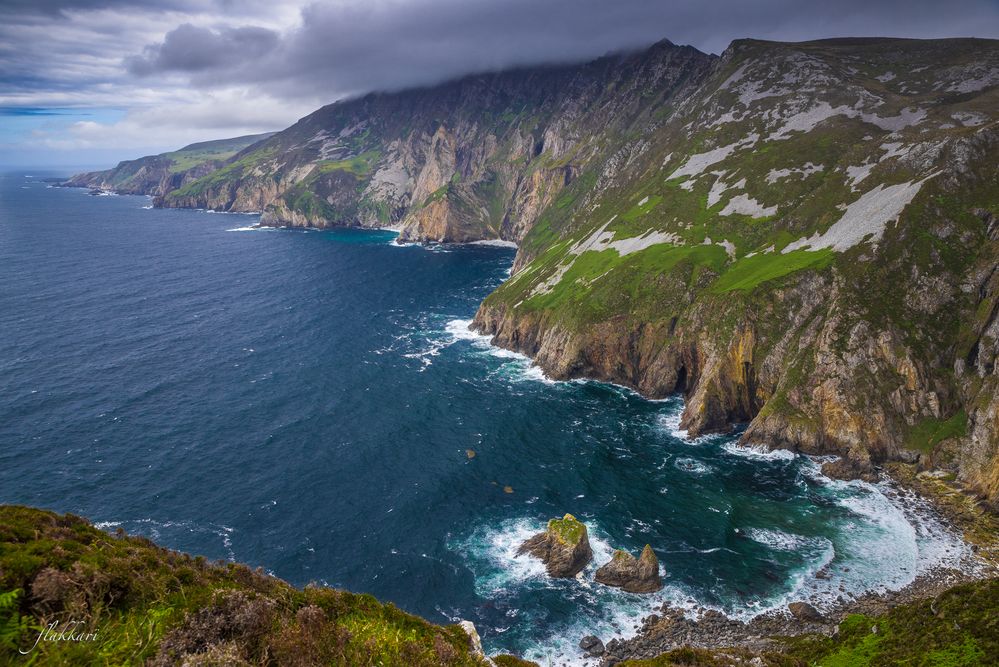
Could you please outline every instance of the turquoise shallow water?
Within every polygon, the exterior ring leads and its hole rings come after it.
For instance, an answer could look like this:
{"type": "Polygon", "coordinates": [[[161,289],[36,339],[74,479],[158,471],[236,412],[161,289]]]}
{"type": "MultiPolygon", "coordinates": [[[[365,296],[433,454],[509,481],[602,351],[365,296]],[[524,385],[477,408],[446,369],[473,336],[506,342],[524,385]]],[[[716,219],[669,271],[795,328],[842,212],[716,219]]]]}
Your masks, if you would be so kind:
{"type": "Polygon", "coordinates": [[[78,513],[109,527],[120,526],[181,550],[258,565],[299,585],[314,581],[375,594],[438,623],[463,618],[475,621],[489,650],[511,650],[570,664],[583,661],[575,645],[583,634],[628,635],[641,617],[666,600],[686,607],[706,605],[743,618],[803,597],[821,604],[873,588],[903,586],[920,570],[964,557],[961,545],[912,498],[889,501],[877,486],[831,482],[806,458],[739,450],[732,435],[689,441],[677,429],[681,398],[650,402],[620,387],[593,382],[551,382],[519,355],[494,348],[466,328],[480,300],[507,276],[514,253],[494,247],[398,247],[391,232],[253,230],[256,217],[152,209],[143,197],[92,197],[80,190],[57,189],[19,173],[0,178],[0,499],[78,513]],[[563,512],[572,512],[590,527],[597,561],[578,580],[550,581],[539,564],[514,553],[519,542],[563,512]],[[595,585],[591,573],[617,546],[637,551],[648,542],[658,553],[668,586],[655,596],[637,596],[595,585]],[[813,577],[825,565],[833,577],[813,577]]]}

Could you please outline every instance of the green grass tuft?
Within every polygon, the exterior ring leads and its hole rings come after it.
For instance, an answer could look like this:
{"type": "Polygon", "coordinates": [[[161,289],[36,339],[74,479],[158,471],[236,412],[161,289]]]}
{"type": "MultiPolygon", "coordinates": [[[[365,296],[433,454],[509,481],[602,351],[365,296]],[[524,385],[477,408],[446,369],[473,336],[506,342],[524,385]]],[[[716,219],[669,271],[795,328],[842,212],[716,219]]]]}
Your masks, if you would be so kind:
{"type": "Polygon", "coordinates": [[[907,439],[907,444],[910,449],[914,449],[924,452],[930,452],[941,442],[953,437],[963,437],[967,431],[967,415],[964,410],[960,410],[948,419],[927,418],[919,423],[911,430],[907,439]]]}
{"type": "Polygon", "coordinates": [[[787,253],[767,252],[741,258],[730,266],[713,285],[712,290],[718,293],[728,292],[737,290],[750,291],[762,284],[805,269],[822,269],[829,265],[834,258],[834,251],[828,248],[817,251],[797,250],[787,253]]]}

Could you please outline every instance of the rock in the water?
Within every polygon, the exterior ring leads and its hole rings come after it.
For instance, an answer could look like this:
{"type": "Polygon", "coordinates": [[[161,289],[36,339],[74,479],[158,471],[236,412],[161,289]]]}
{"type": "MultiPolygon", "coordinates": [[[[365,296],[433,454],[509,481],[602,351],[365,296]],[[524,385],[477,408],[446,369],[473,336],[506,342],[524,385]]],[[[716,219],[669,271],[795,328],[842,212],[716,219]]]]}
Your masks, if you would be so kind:
{"type": "Polygon", "coordinates": [[[825,617],[813,606],[805,602],[793,602],[788,604],[788,608],[792,615],[797,619],[805,622],[816,623],[820,623],[825,622],[825,617]]]}
{"type": "Polygon", "coordinates": [[[859,479],[869,482],[876,482],[878,478],[876,471],[871,461],[870,453],[865,450],[860,444],[851,447],[847,455],[841,457],[836,460],[824,463],[821,467],[823,474],[836,479],[849,480],[859,479]]]}
{"type": "Polygon", "coordinates": [[[592,552],[588,539],[587,527],[570,514],[565,514],[562,519],[553,519],[549,521],[546,531],[528,539],[518,549],[518,555],[527,553],[545,562],[549,576],[563,578],[570,578],[582,571],[592,558],[592,552]]]}
{"type": "Polygon", "coordinates": [[[623,550],[617,550],[610,561],[597,570],[595,577],[598,582],[610,586],[618,587],[630,592],[641,593],[647,593],[656,591],[663,587],[659,572],[659,562],[650,545],[646,545],[638,559],[623,550]]]}
{"type": "Polygon", "coordinates": [[[595,657],[603,655],[605,651],[605,647],[602,641],[597,637],[593,635],[589,635],[584,637],[583,637],[579,643],[579,647],[585,651],[589,655],[595,657]]]}

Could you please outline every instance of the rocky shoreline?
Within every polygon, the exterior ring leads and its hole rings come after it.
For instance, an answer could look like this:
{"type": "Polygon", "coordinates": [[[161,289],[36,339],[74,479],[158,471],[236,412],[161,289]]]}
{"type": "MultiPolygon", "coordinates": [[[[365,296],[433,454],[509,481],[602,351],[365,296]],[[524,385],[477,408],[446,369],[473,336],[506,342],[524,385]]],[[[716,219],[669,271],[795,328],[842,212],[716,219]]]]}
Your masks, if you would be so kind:
{"type": "MultiPolygon", "coordinates": [[[[991,505],[978,494],[957,482],[953,472],[921,469],[919,456],[910,461],[891,461],[875,464],[867,458],[863,465],[846,456],[820,456],[822,474],[843,481],[859,480],[869,483],[882,483],[881,491],[900,504],[923,503],[932,516],[961,537],[974,555],[966,568],[935,567],[919,575],[909,584],[899,590],[867,593],[855,599],[844,599],[820,613],[807,603],[792,603],[784,611],[771,611],[745,622],[732,619],[715,610],[700,608],[693,614],[666,604],[642,620],[635,635],[627,639],[611,639],[605,643],[596,635],[586,635],[579,640],[580,651],[594,661],[588,664],[608,667],[627,660],[653,658],[675,649],[689,647],[718,650],[743,649],[753,652],[780,652],[780,638],[814,634],[836,637],[842,619],[852,614],[881,616],[896,606],[936,597],[957,585],[999,577],[999,516],[991,505]],[[806,610],[796,613],[789,608],[802,604],[806,610]]],[[[614,383],[649,398],[649,393],[635,386],[593,377],[595,381],[614,383]]],[[[502,349],[509,346],[492,342],[502,349]]],[[[482,327],[472,327],[483,334],[482,327]]]]}
{"type": "Polygon", "coordinates": [[[674,649],[688,646],[707,649],[740,648],[756,652],[769,651],[778,652],[782,645],[778,638],[809,634],[822,634],[833,637],[838,633],[839,623],[850,614],[881,615],[897,605],[934,597],[959,584],[989,578],[985,571],[977,573],[946,568],[939,568],[920,575],[915,581],[900,590],[883,593],[869,593],[855,600],[846,601],[813,619],[789,613],[769,612],[746,622],[731,619],[715,610],[699,609],[691,619],[683,611],[666,605],[644,619],[637,635],[629,639],[608,641],[601,654],[593,656],[601,667],[608,667],[630,659],[652,658],[674,649]]]}
{"type": "Polygon", "coordinates": [[[715,610],[699,608],[692,614],[666,604],[642,620],[636,635],[628,639],[611,639],[606,644],[591,636],[583,637],[580,646],[582,651],[595,660],[590,664],[610,667],[626,660],[653,658],[675,649],[687,647],[716,650],[741,649],[753,652],[779,652],[783,646],[780,638],[811,634],[837,637],[842,620],[852,614],[879,616],[900,605],[937,597],[954,586],[999,576],[999,519],[988,507],[938,476],[924,473],[916,474],[914,466],[896,465],[882,471],[882,481],[891,482],[886,495],[897,497],[906,492],[916,493],[919,499],[927,502],[934,517],[963,537],[973,555],[964,568],[935,567],[917,576],[914,581],[899,590],[880,592],[871,591],[855,599],[842,599],[832,607],[819,612],[807,604],[790,603],[788,610],[767,612],[746,622],[732,619],[715,610]]]}

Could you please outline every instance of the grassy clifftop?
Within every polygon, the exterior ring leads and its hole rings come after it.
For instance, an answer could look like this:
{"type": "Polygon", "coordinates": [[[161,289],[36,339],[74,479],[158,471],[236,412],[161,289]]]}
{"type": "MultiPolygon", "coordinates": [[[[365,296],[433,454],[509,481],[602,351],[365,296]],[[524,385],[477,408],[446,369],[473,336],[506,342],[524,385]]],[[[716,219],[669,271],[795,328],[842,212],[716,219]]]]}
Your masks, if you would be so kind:
{"type": "Polygon", "coordinates": [[[72,187],[90,187],[124,194],[161,195],[186,184],[218,169],[228,160],[244,149],[270,137],[273,133],[264,133],[191,144],[175,151],[123,161],[111,169],[75,175],[63,184],[72,187]]]}
{"type": "MultiPolygon", "coordinates": [[[[107,534],[78,517],[18,506],[0,506],[0,664],[23,665],[326,665],[473,666],[487,664],[471,649],[469,637],[460,626],[439,627],[368,596],[318,586],[298,589],[281,580],[239,564],[208,561],[158,547],[144,538],[107,534]],[[62,630],[77,639],[50,640],[62,630]],[[55,632],[36,639],[50,627],[55,632]]],[[[504,664],[529,665],[510,657],[504,664]]]]}

